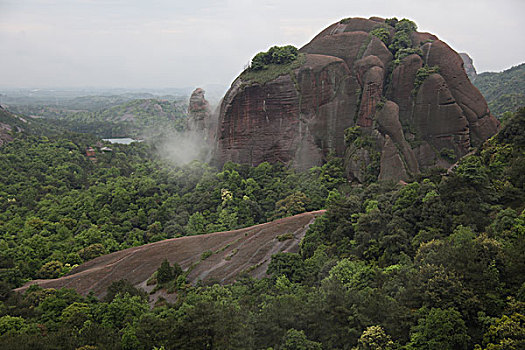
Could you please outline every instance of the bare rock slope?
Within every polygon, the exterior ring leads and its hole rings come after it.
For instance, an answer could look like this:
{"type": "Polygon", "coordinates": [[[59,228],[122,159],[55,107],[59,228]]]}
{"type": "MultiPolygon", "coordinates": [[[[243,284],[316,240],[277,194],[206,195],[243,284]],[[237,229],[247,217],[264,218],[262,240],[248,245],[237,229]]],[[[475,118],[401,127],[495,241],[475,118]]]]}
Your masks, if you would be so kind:
{"type": "Polygon", "coordinates": [[[96,258],[77,267],[70,274],[57,279],[32,281],[16,291],[22,292],[34,283],[46,288],[72,288],[84,295],[92,291],[99,297],[104,296],[109,285],[116,280],[127,279],[133,284],[147,290],[153,288],[145,283],[158,268],[163,260],[167,258],[170,263],[177,262],[183,269],[189,271],[188,281],[192,283],[199,281],[215,281],[221,283],[231,283],[243,273],[259,278],[264,276],[272,255],[281,252],[298,252],[300,242],[309,226],[317,216],[321,215],[324,210],[302,214],[238,230],[170,239],[124,250],[96,258]],[[293,238],[281,240],[277,236],[292,233],[293,238]],[[210,256],[202,259],[204,252],[211,252],[210,256]]]}
{"type": "Polygon", "coordinates": [[[461,56],[432,34],[418,32],[404,22],[400,24],[380,18],[347,18],[328,27],[301,49],[297,61],[281,68],[272,67],[256,74],[245,71],[234,82],[222,101],[216,134],[215,160],[219,164],[229,161],[255,165],[265,161],[287,163],[299,168],[308,168],[322,163],[330,152],[345,158],[347,174],[350,180],[364,181],[370,177],[386,180],[405,180],[422,169],[434,166],[446,167],[497,132],[499,123],[490,112],[483,97],[470,81],[465,72],[461,56]]]}

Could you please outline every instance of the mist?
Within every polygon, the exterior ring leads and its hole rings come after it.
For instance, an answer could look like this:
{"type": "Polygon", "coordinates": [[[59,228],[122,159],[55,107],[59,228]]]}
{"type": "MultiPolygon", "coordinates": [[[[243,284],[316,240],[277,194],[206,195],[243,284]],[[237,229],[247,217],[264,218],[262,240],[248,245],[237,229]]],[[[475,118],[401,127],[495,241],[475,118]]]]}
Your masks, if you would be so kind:
{"type": "Polygon", "coordinates": [[[183,166],[194,161],[209,162],[211,159],[213,149],[209,142],[205,138],[202,133],[195,131],[184,131],[182,132],[170,133],[161,137],[160,139],[155,141],[155,147],[160,158],[176,166],[183,166]]]}

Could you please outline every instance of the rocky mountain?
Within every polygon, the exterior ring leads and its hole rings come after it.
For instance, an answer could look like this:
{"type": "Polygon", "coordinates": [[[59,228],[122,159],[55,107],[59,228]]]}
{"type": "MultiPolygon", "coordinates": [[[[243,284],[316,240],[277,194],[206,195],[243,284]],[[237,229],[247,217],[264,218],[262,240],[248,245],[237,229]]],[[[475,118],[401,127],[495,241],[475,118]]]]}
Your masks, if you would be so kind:
{"type": "Polygon", "coordinates": [[[417,32],[415,24],[409,20],[366,18],[347,18],[331,25],[300,49],[296,58],[284,64],[270,63],[262,69],[250,67],[236,79],[222,101],[217,130],[216,162],[220,164],[230,161],[255,165],[265,161],[286,163],[302,169],[321,164],[330,153],[344,158],[348,179],[364,182],[378,178],[384,180],[403,180],[425,168],[436,166],[446,167],[497,132],[498,122],[490,112],[482,95],[471,83],[464,70],[462,58],[445,43],[432,34],[417,32]]]}

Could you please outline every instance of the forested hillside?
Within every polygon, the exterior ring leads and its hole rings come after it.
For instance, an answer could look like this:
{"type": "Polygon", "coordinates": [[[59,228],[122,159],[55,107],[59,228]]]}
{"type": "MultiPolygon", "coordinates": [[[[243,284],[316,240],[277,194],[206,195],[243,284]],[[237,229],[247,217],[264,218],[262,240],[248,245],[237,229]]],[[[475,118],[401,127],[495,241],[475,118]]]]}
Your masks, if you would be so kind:
{"type": "Polygon", "coordinates": [[[342,177],[341,160],[336,158],[306,173],[296,173],[281,166],[264,163],[254,168],[227,163],[220,172],[196,162],[185,168],[169,168],[156,161],[147,145],[114,146],[113,152],[97,154],[96,164],[84,156],[84,149],[95,141],[87,137],[71,136],[65,139],[19,138],[1,150],[1,237],[0,347],[10,349],[200,349],[474,349],[522,349],[525,345],[525,200],[525,109],[521,109],[500,131],[473,154],[462,159],[452,170],[434,169],[407,183],[378,183],[350,188],[342,177]],[[150,310],[147,295],[123,280],[111,286],[104,300],[79,295],[71,289],[47,290],[32,286],[23,296],[9,291],[27,278],[62,275],[72,265],[102,253],[181,234],[217,231],[327,206],[327,213],[313,224],[302,242],[300,253],[275,254],[267,271],[269,277],[258,280],[244,278],[231,285],[188,285],[180,268],[162,264],[156,276],[159,289],[169,285],[179,298],[174,304],[160,303],[150,310]]]}
{"type": "Polygon", "coordinates": [[[74,132],[88,133],[103,138],[126,137],[134,137],[138,138],[151,137],[164,133],[180,131],[185,127],[187,112],[187,102],[182,99],[168,100],[151,98],[147,99],[126,99],[115,96],[113,100],[109,97],[100,97],[101,101],[95,97],[91,96],[70,100],[66,106],[42,105],[12,106],[10,110],[33,118],[44,118],[50,123],[74,132]]]}
{"type": "Polygon", "coordinates": [[[54,138],[32,136],[23,134],[0,150],[0,278],[12,287],[19,286],[28,279],[58,277],[69,271],[73,266],[102,254],[168,238],[185,235],[220,231],[248,226],[280,217],[323,207],[329,192],[344,181],[338,159],[307,173],[297,173],[282,166],[264,163],[255,168],[228,163],[220,172],[198,161],[183,167],[171,166],[158,159],[154,147],[144,143],[134,143],[130,145],[110,145],[111,151],[101,151],[104,145],[89,135],[69,134],[54,138]],[[95,157],[88,158],[85,151],[89,146],[95,149],[95,157]]]}
{"type": "Polygon", "coordinates": [[[492,113],[500,117],[506,112],[514,112],[525,103],[525,62],[519,65],[499,73],[491,72],[480,73],[475,79],[474,84],[481,92],[487,101],[490,109],[492,113]]]}

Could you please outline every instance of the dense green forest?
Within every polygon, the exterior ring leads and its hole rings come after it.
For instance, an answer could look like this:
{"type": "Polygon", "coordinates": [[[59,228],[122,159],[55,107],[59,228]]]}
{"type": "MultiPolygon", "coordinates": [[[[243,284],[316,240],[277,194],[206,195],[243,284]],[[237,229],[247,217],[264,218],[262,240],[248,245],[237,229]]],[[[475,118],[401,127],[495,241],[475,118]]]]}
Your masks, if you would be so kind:
{"type": "Polygon", "coordinates": [[[518,108],[524,104],[525,100],[525,63],[516,66],[499,73],[493,72],[486,72],[479,74],[473,82],[483,95],[487,101],[490,109],[493,114],[500,117],[506,112],[514,113],[518,108]]]}
{"type": "Polygon", "coordinates": [[[0,153],[0,275],[3,281],[17,287],[29,279],[41,277],[57,277],[69,271],[72,266],[101,254],[177,236],[234,229],[268,221],[274,218],[323,207],[329,192],[344,181],[340,161],[336,159],[307,173],[297,173],[280,165],[262,164],[254,168],[229,163],[220,171],[197,161],[183,167],[170,166],[156,157],[154,147],[144,143],[134,143],[130,145],[111,145],[112,152],[104,152],[95,146],[99,141],[89,135],[71,134],[60,137],[34,136],[21,134],[12,142],[3,147],[0,153]],[[92,145],[96,151],[96,159],[88,159],[85,150],[92,145]],[[289,203],[288,197],[301,200],[289,203]],[[50,264],[56,269],[48,272],[50,264]]]}
{"type": "Polygon", "coordinates": [[[300,174],[281,165],[262,164],[255,168],[231,163],[218,170],[197,161],[183,167],[169,165],[157,158],[154,144],[111,145],[112,152],[103,152],[97,138],[87,135],[39,136],[25,133],[15,134],[15,140],[0,149],[0,348],[11,349],[428,349],[521,349],[525,348],[525,150],[525,108],[503,124],[501,131],[473,154],[462,159],[453,170],[432,169],[407,184],[379,183],[351,187],[344,178],[341,159],[332,158],[324,165],[300,174]],[[273,256],[266,278],[259,280],[246,277],[231,285],[188,285],[181,270],[163,265],[156,274],[159,284],[176,278],[177,303],[160,302],[151,309],[147,295],[124,281],[114,282],[104,300],[82,296],[69,289],[45,290],[33,285],[23,296],[10,290],[32,278],[51,278],[65,274],[75,265],[101,254],[171,237],[231,229],[323,207],[328,211],[311,226],[297,254],[281,253],[273,256]],[[90,146],[96,148],[96,162],[86,157],[85,149],[90,146]]]}

